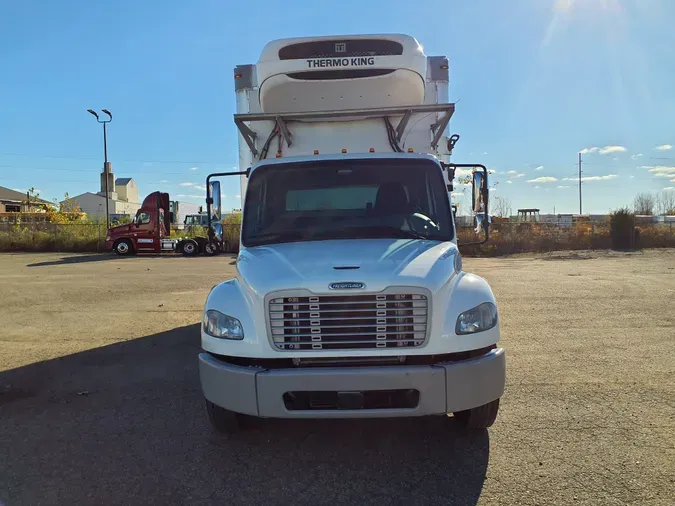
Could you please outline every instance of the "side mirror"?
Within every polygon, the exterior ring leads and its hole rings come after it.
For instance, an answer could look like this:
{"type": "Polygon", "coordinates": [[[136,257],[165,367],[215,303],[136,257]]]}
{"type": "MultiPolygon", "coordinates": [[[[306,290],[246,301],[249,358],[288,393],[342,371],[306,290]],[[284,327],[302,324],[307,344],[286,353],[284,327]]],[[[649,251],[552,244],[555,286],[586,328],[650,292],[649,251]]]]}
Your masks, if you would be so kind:
{"type": "Polygon", "coordinates": [[[210,218],[212,223],[220,222],[221,218],[221,190],[219,181],[214,181],[210,183],[210,195],[212,199],[211,214],[210,218]]]}
{"type": "MultiPolygon", "coordinates": [[[[482,244],[488,241],[490,218],[488,208],[488,170],[483,164],[458,164],[450,163],[445,164],[449,177],[457,175],[461,184],[468,184],[469,180],[469,172],[471,175],[471,183],[472,187],[471,198],[471,212],[474,217],[474,228],[465,228],[458,225],[457,232],[458,244],[461,246],[482,244]]],[[[456,213],[456,207],[453,205],[453,213],[456,213]]]]}
{"type": "Polygon", "coordinates": [[[475,233],[479,236],[485,235],[485,242],[487,239],[490,220],[488,210],[488,174],[487,169],[483,166],[475,166],[472,176],[472,211],[475,217],[475,233]]]}

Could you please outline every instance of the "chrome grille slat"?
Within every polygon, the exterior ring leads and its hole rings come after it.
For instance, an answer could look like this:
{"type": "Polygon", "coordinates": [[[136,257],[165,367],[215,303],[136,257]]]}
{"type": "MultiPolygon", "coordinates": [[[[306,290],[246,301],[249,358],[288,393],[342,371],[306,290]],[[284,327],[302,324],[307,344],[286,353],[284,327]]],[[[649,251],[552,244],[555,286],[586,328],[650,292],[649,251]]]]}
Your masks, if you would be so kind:
{"type": "Polygon", "coordinates": [[[272,343],[280,350],[343,350],[418,347],[425,343],[427,336],[428,300],[426,296],[413,291],[400,293],[388,290],[377,294],[331,295],[319,296],[305,292],[291,291],[285,297],[274,293],[267,301],[268,327],[272,343]]]}
{"type": "MultiPolygon", "coordinates": [[[[365,320],[371,318],[367,316],[354,316],[352,317],[321,317],[321,320],[326,321],[332,321],[365,320]]],[[[280,321],[288,322],[293,321],[306,321],[314,318],[307,317],[303,318],[282,318],[271,318],[271,320],[275,322],[280,321]]],[[[410,315],[405,318],[411,318],[423,320],[424,321],[415,322],[419,324],[426,323],[426,316],[420,316],[410,315]]],[[[403,318],[400,316],[380,316],[376,319],[385,319],[390,320],[403,318]]]]}
{"type": "MultiPolygon", "coordinates": [[[[285,311],[270,311],[271,314],[280,313],[278,314],[291,312],[300,313],[309,313],[315,311],[309,309],[303,310],[293,309],[289,309],[285,311]]],[[[338,309],[326,310],[324,309],[320,311],[323,313],[340,313],[346,311],[343,309],[338,309]]],[[[354,309],[350,309],[349,312],[355,312],[360,311],[371,312],[381,308],[375,308],[371,309],[362,309],[358,308],[354,309]]],[[[424,311],[424,314],[426,314],[426,307],[422,308],[409,308],[397,309],[400,310],[417,310],[424,311]]],[[[393,310],[397,308],[385,308],[393,310]]]]}

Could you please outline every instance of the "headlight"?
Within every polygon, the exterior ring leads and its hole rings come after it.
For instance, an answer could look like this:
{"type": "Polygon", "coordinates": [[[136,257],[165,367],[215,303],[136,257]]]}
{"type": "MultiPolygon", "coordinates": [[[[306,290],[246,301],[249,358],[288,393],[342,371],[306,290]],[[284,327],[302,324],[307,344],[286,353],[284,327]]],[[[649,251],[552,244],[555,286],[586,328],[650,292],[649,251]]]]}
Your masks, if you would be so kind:
{"type": "Polygon", "coordinates": [[[463,260],[460,252],[458,250],[455,255],[454,267],[457,274],[461,273],[462,272],[463,264],[463,260]]]}
{"type": "Polygon", "coordinates": [[[457,320],[455,332],[459,335],[475,333],[488,330],[496,326],[498,319],[498,314],[496,306],[490,302],[485,302],[467,311],[460,314],[457,320]]]}
{"type": "Polygon", "coordinates": [[[204,314],[203,321],[203,329],[205,333],[213,337],[225,339],[241,340],[244,336],[242,325],[239,320],[233,317],[226,315],[215,310],[209,310],[204,314]]]}

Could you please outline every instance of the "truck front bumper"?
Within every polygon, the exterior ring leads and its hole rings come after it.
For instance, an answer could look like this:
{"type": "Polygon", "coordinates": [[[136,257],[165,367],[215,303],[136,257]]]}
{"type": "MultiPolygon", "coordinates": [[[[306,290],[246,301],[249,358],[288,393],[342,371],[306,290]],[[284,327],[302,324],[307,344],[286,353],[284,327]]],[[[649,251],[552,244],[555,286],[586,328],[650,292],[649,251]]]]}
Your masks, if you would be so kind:
{"type": "Polygon", "coordinates": [[[415,366],[319,367],[272,369],[234,365],[218,359],[208,353],[200,353],[199,358],[200,379],[205,398],[216,405],[235,412],[262,417],[281,418],[350,418],[416,416],[452,413],[476,407],[500,398],[504,392],[506,367],[504,349],[498,348],[476,358],[455,362],[415,366]],[[413,404],[402,407],[374,408],[354,407],[350,400],[351,407],[336,409],[300,409],[288,407],[288,396],[297,393],[309,395],[319,392],[345,396],[357,401],[365,394],[374,391],[415,392],[413,404]]]}

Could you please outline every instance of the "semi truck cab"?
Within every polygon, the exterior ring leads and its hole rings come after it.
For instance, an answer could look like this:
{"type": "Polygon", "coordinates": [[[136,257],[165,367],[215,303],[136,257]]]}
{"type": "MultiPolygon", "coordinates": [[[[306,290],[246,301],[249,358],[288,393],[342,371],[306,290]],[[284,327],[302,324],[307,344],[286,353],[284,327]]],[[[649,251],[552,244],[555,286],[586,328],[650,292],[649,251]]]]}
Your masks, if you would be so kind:
{"type": "Polygon", "coordinates": [[[194,256],[202,252],[211,255],[222,251],[222,228],[219,224],[221,210],[220,205],[220,185],[219,181],[214,181],[209,188],[211,199],[216,204],[211,206],[212,217],[212,224],[209,228],[209,233],[207,237],[171,238],[172,212],[172,203],[169,199],[169,194],[157,191],[150,194],[146,197],[131,223],[112,227],[108,230],[106,238],[106,249],[112,251],[121,256],[125,256],[140,253],[152,253],[156,254],[175,251],[187,256],[194,256]]]}

